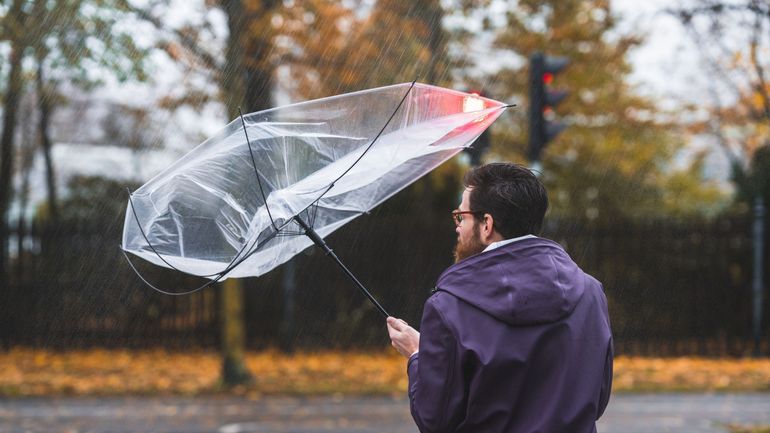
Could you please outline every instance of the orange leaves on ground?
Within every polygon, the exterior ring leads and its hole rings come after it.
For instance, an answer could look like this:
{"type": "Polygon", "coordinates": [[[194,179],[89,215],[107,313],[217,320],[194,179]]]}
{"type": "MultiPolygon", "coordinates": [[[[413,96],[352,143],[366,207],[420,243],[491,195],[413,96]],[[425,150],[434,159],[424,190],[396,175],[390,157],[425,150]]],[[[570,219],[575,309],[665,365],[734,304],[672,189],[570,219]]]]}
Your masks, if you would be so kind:
{"type": "Polygon", "coordinates": [[[0,355],[0,394],[22,395],[71,394],[79,395],[169,393],[185,394],[202,392],[216,383],[220,362],[216,354],[200,353],[170,353],[158,351],[96,350],[59,352],[21,349],[15,349],[0,355]]]}
{"type": "Polygon", "coordinates": [[[621,356],[615,359],[614,370],[613,391],[764,391],[770,391],[770,359],[711,359],[690,357],[670,358],[638,358],[621,356]]]}
{"type": "MultiPolygon", "coordinates": [[[[60,352],[25,349],[14,349],[0,354],[0,396],[41,395],[197,394],[222,392],[219,382],[221,360],[216,352],[169,352],[161,350],[130,351],[126,350],[84,350],[60,352]]],[[[256,378],[253,384],[234,391],[254,396],[261,394],[405,394],[407,385],[406,360],[394,352],[335,352],[284,354],[273,351],[246,354],[246,365],[256,378]]],[[[620,357],[615,360],[613,391],[770,391],[770,359],[634,358],[620,357]]]]}
{"type": "Polygon", "coordinates": [[[308,354],[286,355],[275,352],[248,355],[246,364],[255,377],[254,388],[260,392],[301,394],[314,393],[376,394],[405,392],[407,386],[406,371],[406,360],[397,354],[369,353],[353,353],[331,352],[308,354]]]}
{"type": "MultiPolygon", "coordinates": [[[[221,391],[219,380],[221,360],[216,352],[167,352],[162,350],[142,351],[114,350],[86,350],[59,352],[26,349],[14,349],[0,355],[0,395],[43,395],[58,394],[81,395],[154,394],[201,394],[221,391]]],[[[235,391],[253,394],[327,394],[331,393],[372,394],[403,393],[406,389],[406,360],[397,354],[373,353],[301,353],[289,355],[269,351],[246,354],[246,365],[256,378],[254,384],[235,391]]]]}

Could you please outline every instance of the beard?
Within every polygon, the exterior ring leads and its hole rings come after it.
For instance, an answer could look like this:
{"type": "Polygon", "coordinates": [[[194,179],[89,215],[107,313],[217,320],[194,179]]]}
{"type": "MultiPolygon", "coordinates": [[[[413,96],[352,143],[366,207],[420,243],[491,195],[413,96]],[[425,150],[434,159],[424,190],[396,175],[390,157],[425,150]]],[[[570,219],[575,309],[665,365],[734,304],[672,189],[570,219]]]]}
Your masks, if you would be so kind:
{"type": "Polygon", "coordinates": [[[477,229],[478,225],[474,225],[473,230],[473,236],[466,241],[458,238],[454,251],[454,258],[456,263],[471,256],[482,252],[486,246],[482,243],[480,235],[477,229]]]}

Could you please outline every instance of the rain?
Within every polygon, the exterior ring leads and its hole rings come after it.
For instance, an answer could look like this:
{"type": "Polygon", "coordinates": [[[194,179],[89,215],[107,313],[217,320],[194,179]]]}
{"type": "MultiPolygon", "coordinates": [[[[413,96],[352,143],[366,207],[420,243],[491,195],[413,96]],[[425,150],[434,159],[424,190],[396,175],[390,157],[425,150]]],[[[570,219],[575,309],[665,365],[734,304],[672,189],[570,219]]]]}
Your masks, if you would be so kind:
{"type": "Polygon", "coordinates": [[[0,417],[0,431],[141,432],[415,432],[428,429],[414,408],[412,353],[401,356],[383,317],[391,315],[419,331],[447,271],[454,269],[463,216],[464,174],[484,164],[513,163],[530,170],[547,191],[548,209],[537,237],[551,240],[600,285],[609,312],[611,396],[596,424],[598,432],[767,432],[770,428],[770,353],[767,207],[770,202],[770,57],[770,5],[757,0],[689,0],[681,2],[610,0],[341,0],[114,0],[48,1],[0,1],[0,417]]]}

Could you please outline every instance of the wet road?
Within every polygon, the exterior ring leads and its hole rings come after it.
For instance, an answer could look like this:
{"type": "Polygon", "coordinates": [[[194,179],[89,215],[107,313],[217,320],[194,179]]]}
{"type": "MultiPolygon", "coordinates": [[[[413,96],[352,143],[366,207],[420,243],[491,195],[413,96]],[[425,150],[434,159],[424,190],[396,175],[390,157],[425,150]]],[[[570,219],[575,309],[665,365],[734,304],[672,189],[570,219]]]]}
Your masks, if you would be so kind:
{"type": "MultiPolygon", "coordinates": [[[[0,399],[0,432],[14,433],[37,432],[74,433],[118,433],[141,432],[174,433],[320,433],[324,432],[353,433],[418,433],[410,417],[406,400],[380,397],[348,398],[331,397],[307,398],[268,397],[259,399],[229,397],[169,398],[147,397],[125,398],[58,398],[0,399]]],[[[598,426],[599,433],[692,433],[726,432],[725,424],[770,425],[770,394],[716,395],[670,394],[638,395],[620,395],[613,395],[610,405],[598,426]]]]}

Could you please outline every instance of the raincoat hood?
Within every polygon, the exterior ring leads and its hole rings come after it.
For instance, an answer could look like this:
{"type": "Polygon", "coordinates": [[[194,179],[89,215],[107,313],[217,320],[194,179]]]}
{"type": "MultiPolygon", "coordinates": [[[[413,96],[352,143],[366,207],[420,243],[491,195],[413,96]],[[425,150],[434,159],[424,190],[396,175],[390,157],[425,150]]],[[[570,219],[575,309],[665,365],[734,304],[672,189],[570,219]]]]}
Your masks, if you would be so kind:
{"type": "Polygon", "coordinates": [[[562,319],[571,313],[585,292],[585,280],[583,273],[559,244],[549,240],[535,237],[513,242],[470,257],[448,268],[439,278],[436,289],[445,291],[482,310],[488,314],[510,325],[522,326],[554,322],[562,319]]]}

